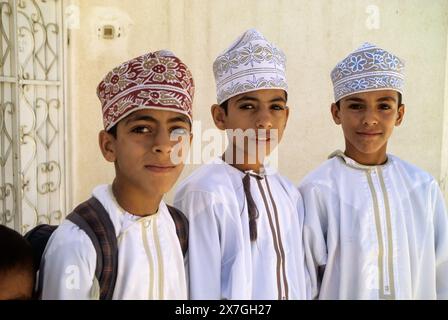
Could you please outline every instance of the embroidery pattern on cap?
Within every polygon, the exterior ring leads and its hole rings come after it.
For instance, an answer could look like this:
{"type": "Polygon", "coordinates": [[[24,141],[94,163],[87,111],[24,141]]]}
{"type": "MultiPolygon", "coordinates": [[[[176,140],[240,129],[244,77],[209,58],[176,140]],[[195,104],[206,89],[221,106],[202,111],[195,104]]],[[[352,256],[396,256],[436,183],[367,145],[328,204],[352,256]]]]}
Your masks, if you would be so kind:
{"type": "Polygon", "coordinates": [[[246,32],[228,49],[223,53],[217,57],[213,65],[213,69],[217,88],[217,100],[219,104],[238,94],[261,89],[282,89],[286,91],[288,90],[285,71],[286,67],[286,58],[283,52],[272,44],[267,41],[263,35],[256,30],[252,29],[246,32]]]}
{"type": "Polygon", "coordinates": [[[190,71],[180,60],[171,53],[167,51],[160,51],[141,56],[124,63],[110,71],[98,86],[97,93],[102,105],[104,126],[107,130],[114,125],[123,117],[136,108],[149,108],[164,109],[176,111],[186,114],[191,119],[192,102],[194,94],[194,82],[190,71]]]}
{"type": "Polygon", "coordinates": [[[404,62],[399,58],[383,49],[368,43],[366,43],[335,66],[331,74],[334,90],[335,102],[351,94],[364,91],[386,89],[391,89],[403,93],[404,81],[404,62]]]}

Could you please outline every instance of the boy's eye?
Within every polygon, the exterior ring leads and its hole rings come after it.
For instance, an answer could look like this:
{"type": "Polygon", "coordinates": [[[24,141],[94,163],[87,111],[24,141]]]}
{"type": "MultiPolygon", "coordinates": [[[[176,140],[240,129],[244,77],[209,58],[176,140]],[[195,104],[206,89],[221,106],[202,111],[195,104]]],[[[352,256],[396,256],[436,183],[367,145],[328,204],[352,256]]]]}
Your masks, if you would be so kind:
{"type": "Polygon", "coordinates": [[[189,130],[185,128],[180,127],[172,130],[171,135],[172,136],[177,137],[181,136],[185,136],[189,135],[189,130]]]}
{"type": "Polygon", "coordinates": [[[247,110],[252,109],[254,109],[254,106],[251,104],[244,104],[240,106],[239,109],[247,110]]]}
{"type": "Polygon", "coordinates": [[[281,105],[273,105],[270,107],[274,110],[285,110],[286,107],[281,105]]]}
{"type": "Polygon", "coordinates": [[[363,105],[359,104],[350,104],[348,107],[351,109],[355,110],[359,110],[362,109],[363,105]]]}
{"type": "Polygon", "coordinates": [[[134,128],[133,127],[132,132],[140,134],[146,133],[150,133],[152,131],[151,128],[150,128],[146,126],[139,126],[134,128]]]}
{"type": "Polygon", "coordinates": [[[383,110],[387,110],[391,109],[391,106],[389,104],[380,104],[379,108],[383,110]]]}

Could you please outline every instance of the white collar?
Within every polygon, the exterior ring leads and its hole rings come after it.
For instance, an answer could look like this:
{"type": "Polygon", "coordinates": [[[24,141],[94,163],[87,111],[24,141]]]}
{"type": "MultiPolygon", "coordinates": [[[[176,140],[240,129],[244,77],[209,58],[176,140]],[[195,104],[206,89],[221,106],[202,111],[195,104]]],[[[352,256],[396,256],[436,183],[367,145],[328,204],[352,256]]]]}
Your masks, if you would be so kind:
{"type": "Polygon", "coordinates": [[[277,169],[271,166],[270,166],[268,157],[267,159],[264,163],[264,165],[260,168],[260,172],[258,173],[252,170],[250,170],[242,171],[232,166],[226,162],[220,157],[217,157],[211,161],[210,164],[215,164],[224,165],[228,168],[235,173],[236,172],[240,173],[242,178],[245,174],[248,174],[262,178],[266,176],[268,176],[273,175],[277,173],[277,169]]]}
{"type": "Polygon", "coordinates": [[[328,160],[329,159],[336,157],[340,159],[348,166],[355,169],[366,170],[371,170],[376,168],[379,167],[383,168],[390,165],[391,164],[393,160],[390,156],[389,154],[386,154],[387,158],[386,162],[384,164],[380,165],[364,165],[357,162],[351,158],[346,155],[345,154],[345,153],[340,150],[336,150],[328,156],[328,160]]]}
{"type": "Polygon", "coordinates": [[[98,186],[93,190],[92,194],[103,206],[110,216],[113,222],[117,217],[122,223],[122,224],[126,221],[143,222],[149,219],[155,218],[157,216],[162,212],[164,207],[166,206],[163,200],[160,203],[158,208],[157,213],[151,215],[145,216],[140,216],[134,215],[128,212],[119,205],[113,193],[111,185],[104,184],[98,186]]]}

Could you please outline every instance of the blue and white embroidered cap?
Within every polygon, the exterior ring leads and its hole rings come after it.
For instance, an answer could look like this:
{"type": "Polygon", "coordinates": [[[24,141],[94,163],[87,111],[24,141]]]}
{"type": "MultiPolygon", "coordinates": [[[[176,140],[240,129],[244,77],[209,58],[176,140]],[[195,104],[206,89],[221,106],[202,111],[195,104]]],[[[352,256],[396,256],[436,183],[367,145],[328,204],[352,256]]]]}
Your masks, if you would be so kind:
{"type": "Polygon", "coordinates": [[[394,90],[403,94],[404,82],[404,61],[393,54],[375,45],[368,43],[364,43],[360,48],[351,53],[344,59],[332,70],[331,74],[334,90],[334,97],[336,102],[345,97],[355,93],[382,90],[394,90]]]}
{"type": "Polygon", "coordinates": [[[281,50],[271,43],[258,31],[254,29],[250,29],[243,34],[226,50],[217,57],[213,65],[213,68],[217,91],[217,102],[220,104],[233,97],[239,94],[264,89],[281,89],[287,92],[288,88],[286,78],[286,56],[281,50]]]}

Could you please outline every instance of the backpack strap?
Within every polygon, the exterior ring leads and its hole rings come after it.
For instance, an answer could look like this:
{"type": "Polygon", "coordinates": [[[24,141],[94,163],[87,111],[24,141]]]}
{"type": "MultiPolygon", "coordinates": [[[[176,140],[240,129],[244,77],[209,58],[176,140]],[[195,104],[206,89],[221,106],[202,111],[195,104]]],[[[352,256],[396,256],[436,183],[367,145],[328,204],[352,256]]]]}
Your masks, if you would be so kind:
{"type": "Polygon", "coordinates": [[[174,207],[167,205],[168,210],[175,224],[176,228],[176,233],[179,240],[183,255],[185,259],[185,257],[188,250],[189,223],[188,220],[184,214],[179,210],[174,207]]]}
{"type": "Polygon", "coordinates": [[[29,242],[31,246],[33,251],[34,262],[34,266],[36,273],[40,268],[41,260],[47,244],[50,237],[52,233],[56,230],[57,226],[53,225],[44,224],[40,224],[29,231],[23,237],[29,242]]]}
{"type": "Polygon", "coordinates": [[[96,198],[92,197],[78,206],[77,206],[72,213],[67,216],[67,219],[79,226],[90,238],[95,248],[97,255],[97,261],[95,275],[99,282],[100,292],[100,300],[111,300],[115,286],[117,276],[118,262],[118,249],[117,240],[115,232],[115,228],[107,212],[101,204],[96,198]]]}

